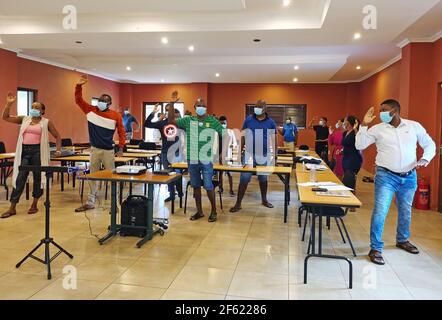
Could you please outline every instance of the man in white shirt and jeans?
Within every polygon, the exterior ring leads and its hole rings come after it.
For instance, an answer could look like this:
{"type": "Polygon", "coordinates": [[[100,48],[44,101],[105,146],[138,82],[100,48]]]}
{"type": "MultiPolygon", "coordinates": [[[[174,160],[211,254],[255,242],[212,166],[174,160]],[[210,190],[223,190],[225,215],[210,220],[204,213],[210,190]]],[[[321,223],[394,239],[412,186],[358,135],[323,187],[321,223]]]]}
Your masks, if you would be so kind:
{"type": "Polygon", "coordinates": [[[382,122],[368,129],[368,125],[376,118],[373,107],[366,113],[361,127],[356,136],[356,146],[357,150],[363,150],[375,143],[377,148],[375,186],[375,201],[372,216],[370,232],[370,248],[369,257],[373,263],[381,265],[385,264],[382,255],[383,246],[382,237],[386,217],[394,194],[396,195],[398,210],[398,220],[396,240],[397,247],[413,254],[418,254],[419,250],[409,242],[412,205],[415,192],[417,188],[417,179],[416,168],[427,166],[435,155],[435,143],[420,123],[400,118],[400,103],[395,100],[386,100],[381,104],[380,117],[382,122]],[[417,142],[425,151],[422,157],[418,162],[416,156],[417,142]]]}

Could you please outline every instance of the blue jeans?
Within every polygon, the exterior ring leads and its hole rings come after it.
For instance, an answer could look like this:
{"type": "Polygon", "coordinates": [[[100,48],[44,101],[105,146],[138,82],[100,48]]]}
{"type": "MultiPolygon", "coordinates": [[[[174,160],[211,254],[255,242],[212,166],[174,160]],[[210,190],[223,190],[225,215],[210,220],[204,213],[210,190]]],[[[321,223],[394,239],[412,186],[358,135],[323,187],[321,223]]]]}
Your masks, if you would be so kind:
{"type": "MultiPolygon", "coordinates": [[[[240,184],[246,184],[250,183],[253,173],[249,172],[242,172],[240,175],[240,184]]],[[[258,181],[263,182],[264,182],[268,181],[268,177],[269,173],[260,173],[256,175],[258,176],[258,181]]],[[[254,159],[253,162],[253,167],[260,166],[268,166],[268,162],[261,164],[258,165],[256,159],[254,159]]]]}
{"type": "Polygon", "coordinates": [[[189,163],[188,167],[190,179],[191,186],[194,188],[200,188],[203,184],[205,191],[210,191],[214,190],[213,179],[214,172],[213,169],[213,163],[204,164],[200,162],[196,163],[198,164],[193,164],[189,163]]]}
{"type": "MultiPolygon", "coordinates": [[[[169,196],[173,199],[175,199],[175,186],[180,197],[183,193],[182,188],[182,184],[181,179],[180,179],[175,182],[168,185],[169,196]]],[[[170,169],[170,162],[168,161],[167,154],[167,150],[162,150],[161,155],[161,163],[163,167],[164,170],[170,169]]],[[[178,172],[180,171],[176,170],[174,171],[178,172]]]]}
{"type": "Polygon", "coordinates": [[[384,245],[382,241],[382,236],[385,222],[391,203],[394,193],[396,197],[398,209],[398,214],[397,233],[396,238],[397,242],[407,242],[410,236],[410,230],[412,206],[414,195],[417,188],[417,178],[416,171],[406,177],[401,177],[377,166],[375,180],[375,202],[371,220],[370,239],[370,245],[371,249],[382,252],[384,245]]]}

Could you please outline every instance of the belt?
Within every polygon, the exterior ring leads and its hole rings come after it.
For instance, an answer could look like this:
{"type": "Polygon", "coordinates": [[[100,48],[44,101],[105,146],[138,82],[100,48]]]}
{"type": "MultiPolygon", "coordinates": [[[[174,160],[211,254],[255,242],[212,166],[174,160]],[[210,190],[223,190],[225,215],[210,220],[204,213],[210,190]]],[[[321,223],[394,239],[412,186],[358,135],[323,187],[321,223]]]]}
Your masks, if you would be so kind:
{"type": "Polygon", "coordinates": [[[413,169],[407,172],[402,173],[398,173],[390,170],[384,167],[379,166],[379,168],[383,168],[382,169],[391,173],[398,176],[402,177],[406,177],[412,174],[413,172],[414,174],[415,169],[413,169]]]}

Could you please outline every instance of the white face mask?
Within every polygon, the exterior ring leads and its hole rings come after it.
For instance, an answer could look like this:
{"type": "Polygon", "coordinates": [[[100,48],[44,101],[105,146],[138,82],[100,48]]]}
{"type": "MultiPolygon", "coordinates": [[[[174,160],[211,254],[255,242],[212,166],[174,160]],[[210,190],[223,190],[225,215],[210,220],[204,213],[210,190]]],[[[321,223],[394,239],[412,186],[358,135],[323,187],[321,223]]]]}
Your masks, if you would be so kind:
{"type": "Polygon", "coordinates": [[[324,121],[322,120],[320,120],[319,123],[320,126],[323,126],[324,125],[324,121]]]}
{"type": "Polygon", "coordinates": [[[101,110],[99,111],[106,111],[104,110],[108,109],[108,104],[104,102],[100,101],[97,103],[97,107],[101,110]]]}
{"type": "Polygon", "coordinates": [[[286,123],[289,124],[291,123],[291,120],[286,120],[286,123]]]}

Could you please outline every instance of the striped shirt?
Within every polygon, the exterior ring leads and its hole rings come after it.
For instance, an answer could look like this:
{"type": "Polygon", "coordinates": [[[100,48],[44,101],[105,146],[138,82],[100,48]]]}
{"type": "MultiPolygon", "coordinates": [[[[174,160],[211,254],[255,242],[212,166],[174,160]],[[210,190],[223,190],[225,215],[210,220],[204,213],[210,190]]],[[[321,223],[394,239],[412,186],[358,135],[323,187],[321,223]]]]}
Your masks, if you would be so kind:
{"type": "Polygon", "coordinates": [[[186,116],[186,117],[175,120],[178,127],[186,131],[186,138],[187,160],[190,161],[198,161],[213,162],[213,150],[214,142],[218,134],[222,136],[225,131],[219,121],[214,116],[208,116],[201,120],[197,117],[193,116],[186,116]]]}
{"type": "Polygon", "coordinates": [[[117,129],[119,138],[119,147],[123,149],[126,137],[121,115],[117,112],[112,110],[101,111],[96,107],[91,105],[82,99],[82,86],[77,84],[75,91],[75,99],[77,104],[87,116],[90,143],[93,147],[106,150],[112,150],[114,144],[113,137],[116,129],[117,129]]]}

